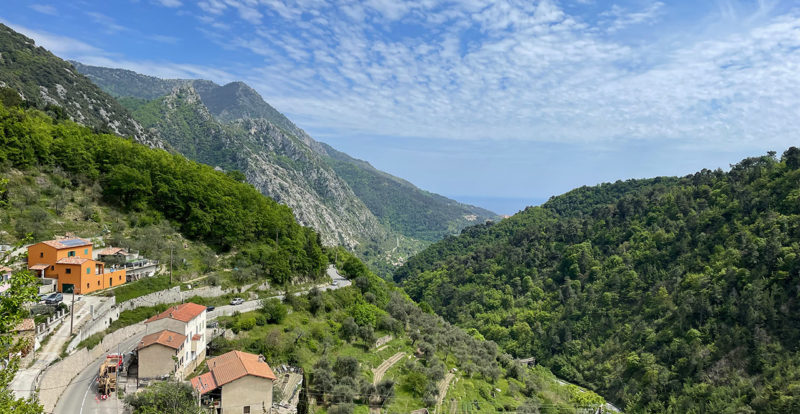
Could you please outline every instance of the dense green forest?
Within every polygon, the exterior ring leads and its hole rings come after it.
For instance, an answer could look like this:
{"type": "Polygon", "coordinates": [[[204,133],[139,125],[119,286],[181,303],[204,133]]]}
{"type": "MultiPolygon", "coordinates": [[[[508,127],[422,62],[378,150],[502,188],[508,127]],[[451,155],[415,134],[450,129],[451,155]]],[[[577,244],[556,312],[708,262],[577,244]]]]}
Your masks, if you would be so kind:
{"type": "Polygon", "coordinates": [[[800,413],[800,150],[792,147],[778,159],[775,153],[743,160],[727,172],[706,170],[684,177],[621,182],[590,188],[581,188],[494,224],[478,225],[435,244],[408,262],[395,274],[412,298],[426,303],[451,322],[477,330],[516,356],[532,356],[562,377],[594,389],[630,412],[800,413]]]}
{"type": "Polygon", "coordinates": [[[0,82],[0,86],[7,87],[21,95],[27,105],[44,110],[55,118],[68,118],[99,131],[131,136],[143,142],[155,143],[154,139],[143,131],[122,106],[85,77],[80,75],[70,64],[58,58],[44,48],[35,46],[34,41],[0,23],[0,82]]]}
{"type": "Polygon", "coordinates": [[[460,203],[442,196],[422,190],[408,182],[376,169],[366,162],[353,158],[322,143],[327,155],[325,160],[347,183],[377,218],[395,232],[422,241],[431,242],[439,240],[446,236],[457,233],[459,229],[472,224],[480,223],[497,216],[493,212],[477,207],[460,203]]]}
{"type": "Polygon", "coordinates": [[[138,212],[140,224],[157,223],[164,219],[172,221],[185,237],[202,241],[220,251],[258,245],[265,264],[278,280],[287,280],[292,276],[317,276],[323,273],[327,262],[317,234],[312,230],[296,223],[290,209],[264,196],[251,186],[212,168],[162,150],[152,149],[114,135],[95,133],[70,121],[55,121],[38,110],[0,106],[0,165],[2,169],[51,168],[66,172],[74,183],[94,183],[100,186],[104,200],[125,210],[138,212]]]}

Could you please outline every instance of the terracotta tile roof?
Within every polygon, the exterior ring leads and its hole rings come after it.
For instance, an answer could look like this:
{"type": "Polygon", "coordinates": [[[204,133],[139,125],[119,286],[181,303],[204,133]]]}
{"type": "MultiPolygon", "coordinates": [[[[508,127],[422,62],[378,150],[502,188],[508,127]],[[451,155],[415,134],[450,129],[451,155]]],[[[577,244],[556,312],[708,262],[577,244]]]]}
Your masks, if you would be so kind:
{"type": "Polygon", "coordinates": [[[152,334],[144,336],[137,347],[138,350],[155,344],[159,344],[165,346],[175,349],[180,349],[185,341],[187,336],[168,330],[163,330],[152,334]]]}
{"type": "Polygon", "coordinates": [[[113,255],[121,252],[123,254],[127,254],[127,252],[125,249],[117,247],[108,247],[95,252],[99,255],[113,255]]]}
{"type": "Polygon", "coordinates": [[[59,249],[63,249],[79,247],[92,244],[91,242],[84,239],[78,238],[69,238],[71,239],[66,239],[43,241],[42,243],[54,248],[59,249]]]}
{"type": "Polygon", "coordinates": [[[14,331],[18,332],[25,331],[30,331],[35,330],[35,326],[34,319],[30,318],[26,318],[21,321],[14,329],[14,331]]]}
{"type": "Polygon", "coordinates": [[[259,361],[259,356],[252,354],[239,351],[232,351],[209,360],[208,359],[207,364],[214,377],[217,386],[222,386],[243,377],[247,375],[251,375],[269,379],[274,381],[276,377],[267,363],[259,361]]]}
{"type": "Polygon", "coordinates": [[[218,387],[211,372],[207,372],[197,377],[191,379],[191,383],[193,388],[197,390],[201,395],[213,390],[218,387]]]}
{"type": "Polygon", "coordinates": [[[30,267],[29,269],[32,270],[45,270],[51,265],[45,264],[37,264],[35,265],[30,267]]]}
{"type": "Polygon", "coordinates": [[[58,260],[56,263],[59,264],[66,264],[79,265],[91,260],[91,259],[75,257],[66,257],[68,258],[63,258],[58,260]]]}
{"type": "Polygon", "coordinates": [[[200,305],[193,303],[185,303],[169,308],[160,314],[156,315],[145,321],[147,323],[166,318],[170,318],[184,322],[189,322],[206,310],[205,306],[200,305]]]}

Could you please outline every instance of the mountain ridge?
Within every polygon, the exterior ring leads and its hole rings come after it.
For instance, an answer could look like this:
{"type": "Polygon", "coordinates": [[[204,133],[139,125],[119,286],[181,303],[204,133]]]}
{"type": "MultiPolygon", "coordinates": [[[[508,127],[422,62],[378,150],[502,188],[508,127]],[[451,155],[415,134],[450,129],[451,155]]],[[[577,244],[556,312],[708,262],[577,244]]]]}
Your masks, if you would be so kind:
{"type": "Polygon", "coordinates": [[[238,169],[264,193],[291,206],[299,220],[319,230],[327,244],[343,243],[356,251],[375,268],[380,267],[384,275],[391,273],[393,266],[386,263],[399,263],[422,247],[449,234],[455,234],[466,226],[495,218],[496,214],[481,208],[464,204],[420,189],[407,181],[384,172],[314,139],[264,100],[256,91],[243,82],[231,82],[221,86],[211,81],[177,79],[165,80],[124,70],[94,67],[74,62],[75,66],[101,87],[128,105],[136,118],[178,151],[202,162],[228,169],[238,169]],[[199,103],[215,120],[202,116],[198,122],[207,123],[210,132],[204,137],[191,137],[199,133],[186,126],[186,119],[170,126],[157,117],[166,115],[165,111],[153,109],[153,103],[174,95],[174,90],[191,86],[200,98],[199,103]],[[201,154],[190,146],[196,142],[214,150],[201,154]],[[222,148],[209,142],[211,138],[226,141],[222,148]],[[178,124],[184,125],[183,137],[175,134],[178,124]],[[291,185],[299,185],[303,190],[292,195],[291,185]],[[167,94],[154,99],[148,99],[169,89],[167,94]]]}

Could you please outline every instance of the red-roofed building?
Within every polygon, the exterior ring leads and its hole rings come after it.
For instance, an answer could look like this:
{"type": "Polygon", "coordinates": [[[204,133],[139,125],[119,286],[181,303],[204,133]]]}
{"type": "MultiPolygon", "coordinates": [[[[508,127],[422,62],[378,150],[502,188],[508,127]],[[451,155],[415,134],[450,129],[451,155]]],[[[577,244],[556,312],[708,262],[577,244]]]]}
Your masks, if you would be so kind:
{"type": "Polygon", "coordinates": [[[92,260],[93,246],[90,241],[79,238],[66,238],[41,242],[28,247],[28,268],[42,277],[57,279],[56,290],[60,292],[71,291],[79,294],[83,294],[127,283],[126,270],[106,270],[104,263],[92,260]]]}
{"type": "Polygon", "coordinates": [[[153,334],[165,331],[180,333],[183,337],[183,347],[178,355],[179,365],[174,371],[182,378],[186,374],[191,372],[205,359],[206,351],[206,338],[205,334],[206,320],[206,307],[195,303],[185,303],[170,308],[159,314],[145,321],[146,329],[146,334],[153,334]]]}
{"type": "Polygon", "coordinates": [[[181,359],[184,357],[183,353],[183,349],[186,343],[186,336],[179,333],[167,330],[164,330],[144,336],[137,347],[139,364],[138,371],[139,378],[148,379],[164,378],[174,374],[181,378],[185,375],[181,370],[183,366],[181,359]]]}
{"type": "Polygon", "coordinates": [[[237,412],[262,412],[270,410],[272,403],[273,384],[276,377],[271,369],[261,356],[239,351],[232,351],[208,360],[207,364],[210,371],[191,380],[192,386],[202,395],[206,396],[206,400],[212,400],[214,406],[220,409],[222,413],[237,412]]]}

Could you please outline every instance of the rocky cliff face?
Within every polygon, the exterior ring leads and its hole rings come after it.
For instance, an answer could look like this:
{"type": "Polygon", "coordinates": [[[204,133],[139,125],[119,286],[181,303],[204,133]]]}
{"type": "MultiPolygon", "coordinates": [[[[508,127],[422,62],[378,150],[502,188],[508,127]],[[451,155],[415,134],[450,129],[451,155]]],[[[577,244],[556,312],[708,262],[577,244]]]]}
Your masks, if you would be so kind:
{"type": "Polygon", "coordinates": [[[226,169],[237,169],[244,173],[248,181],[264,194],[291,207],[298,221],[317,230],[327,245],[339,244],[353,248],[361,241],[385,239],[387,233],[372,213],[356,196],[345,182],[304,143],[264,118],[241,118],[228,122],[222,122],[214,117],[195,88],[189,83],[174,88],[169,95],[151,102],[134,113],[147,127],[157,131],[162,139],[176,150],[199,161],[226,169]]]}
{"type": "Polygon", "coordinates": [[[36,46],[34,41],[0,23],[0,87],[7,87],[15,90],[28,104],[49,112],[56,118],[64,117],[97,130],[133,138],[150,146],[161,147],[161,142],[155,137],[149,134],[132,118],[127,110],[78,71],[69,63],[57,57],[42,47],[36,46]]]}
{"type": "Polygon", "coordinates": [[[463,228],[495,217],[494,213],[421,190],[410,183],[374,168],[367,162],[355,159],[315,140],[267,102],[254,89],[242,82],[234,82],[221,86],[206,80],[166,80],[122,70],[87,66],[75,62],[76,67],[105,90],[119,97],[134,110],[134,117],[176,151],[198,161],[228,170],[238,170],[263,193],[291,207],[298,221],[314,228],[321,234],[325,244],[340,244],[351,248],[374,268],[381,267],[389,274],[392,267],[428,244],[450,234],[456,234],[463,228]]]}

